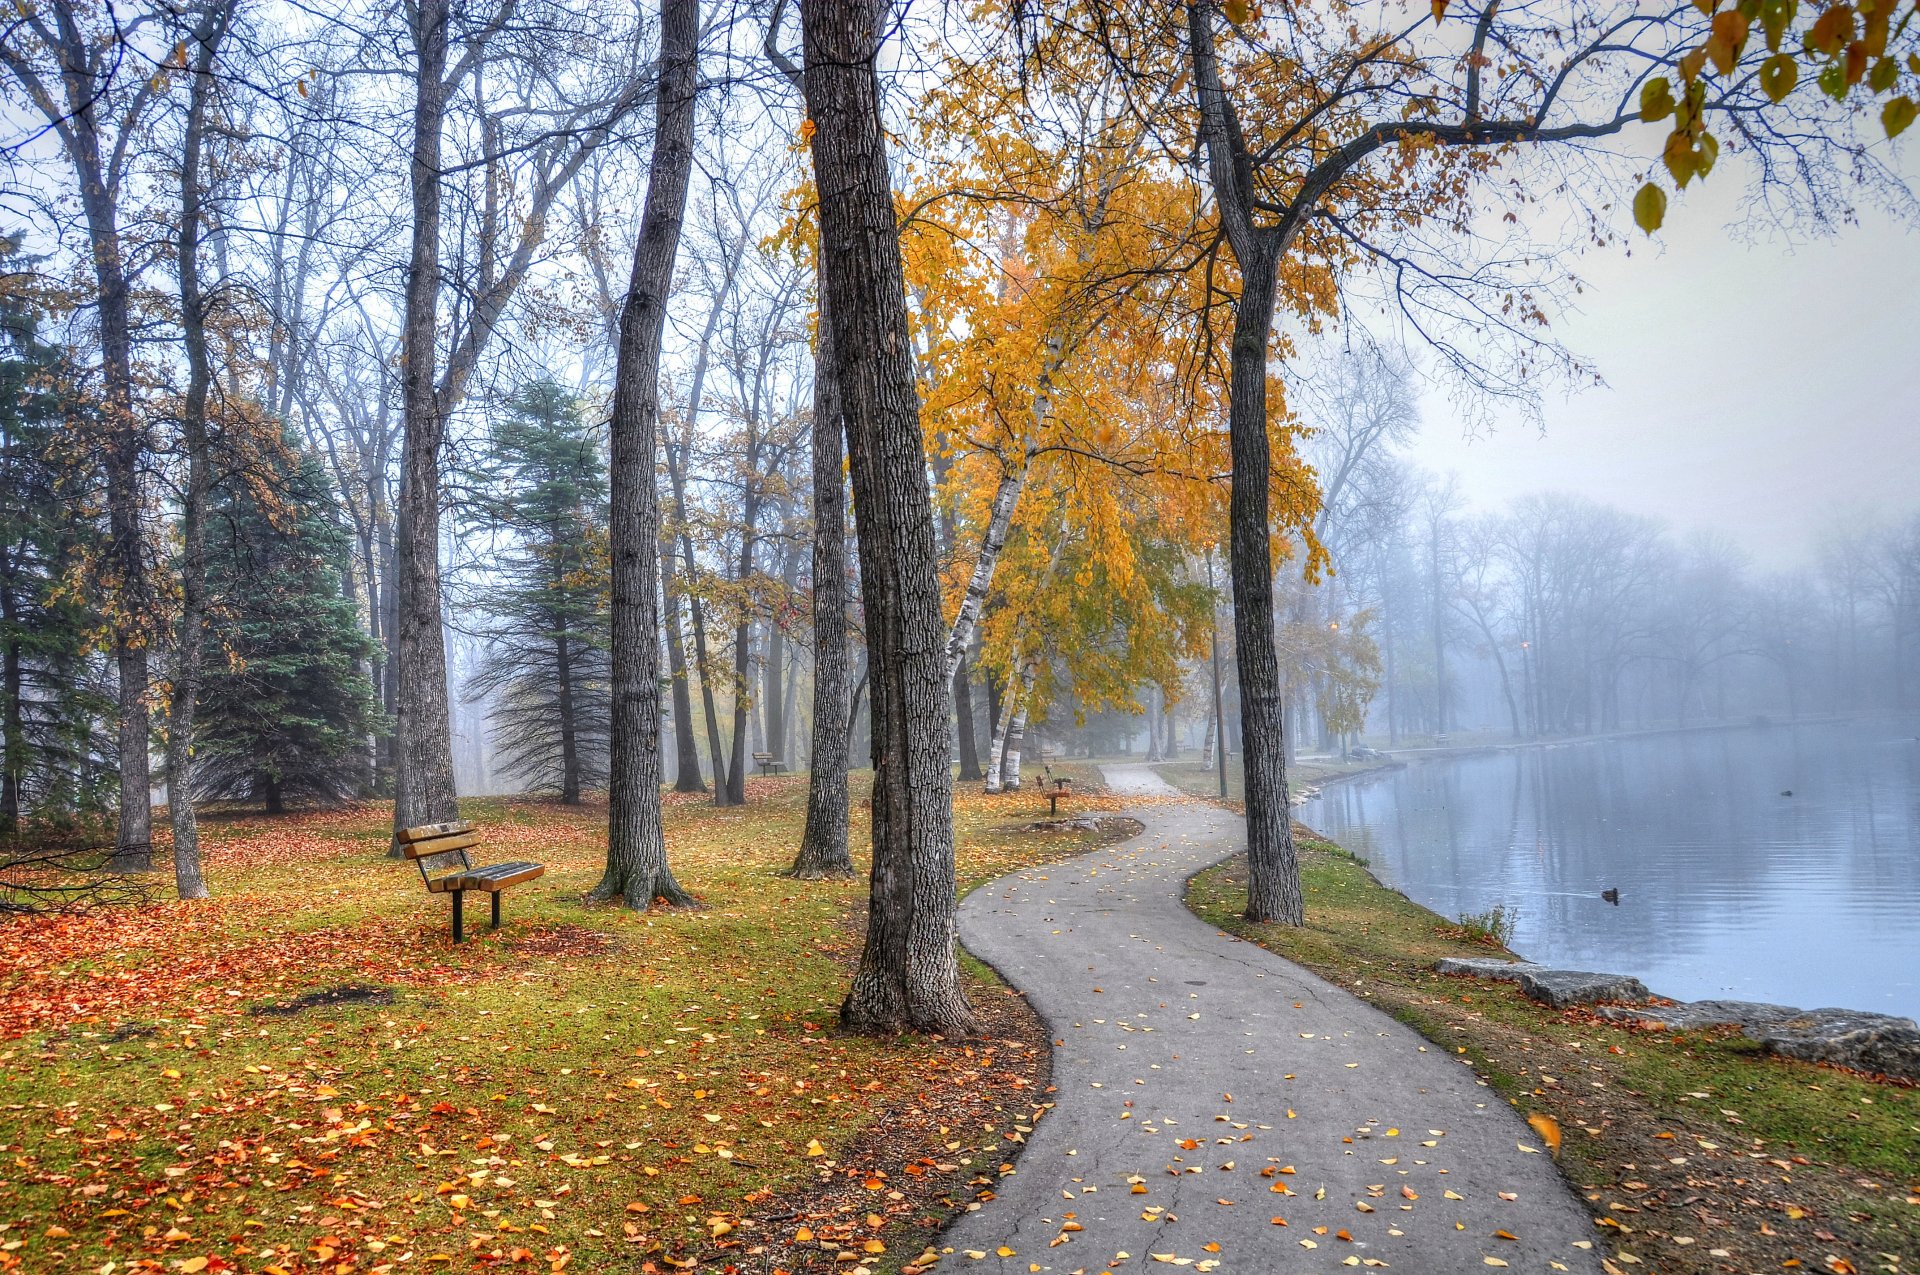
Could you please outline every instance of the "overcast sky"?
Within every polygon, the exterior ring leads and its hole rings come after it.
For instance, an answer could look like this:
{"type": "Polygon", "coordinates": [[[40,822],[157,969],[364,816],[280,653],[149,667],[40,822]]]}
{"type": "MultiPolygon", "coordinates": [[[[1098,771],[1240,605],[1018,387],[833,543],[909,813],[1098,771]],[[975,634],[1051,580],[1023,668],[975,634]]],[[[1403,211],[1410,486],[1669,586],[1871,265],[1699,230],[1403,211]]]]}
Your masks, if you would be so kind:
{"type": "Polygon", "coordinates": [[[1819,528],[1854,510],[1899,514],[1920,510],[1920,251],[1920,237],[1876,214],[1827,241],[1746,244],[1728,228],[1737,211],[1740,175],[1725,168],[1675,202],[1660,237],[1587,254],[1576,267],[1589,284],[1581,310],[1554,325],[1566,346],[1595,364],[1608,385],[1545,402],[1546,432],[1510,413],[1494,430],[1467,437],[1444,397],[1428,395],[1412,459],[1436,473],[1455,472],[1474,507],[1496,508],[1514,496],[1550,489],[1582,493],[1674,524],[1720,527],[1769,567],[1805,561],[1819,528]]]}

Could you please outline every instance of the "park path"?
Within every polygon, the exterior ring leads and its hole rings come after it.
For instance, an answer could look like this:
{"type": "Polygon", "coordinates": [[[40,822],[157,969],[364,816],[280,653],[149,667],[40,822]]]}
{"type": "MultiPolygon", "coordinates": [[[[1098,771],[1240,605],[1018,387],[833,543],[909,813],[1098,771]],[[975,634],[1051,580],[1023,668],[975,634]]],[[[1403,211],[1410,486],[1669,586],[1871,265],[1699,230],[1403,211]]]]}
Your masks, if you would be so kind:
{"type": "Polygon", "coordinates": [[[1595,1227],[1531,1130],[1471,1069],[1377,1010],[1293,963],[1213,930],[1183,905],[1187,878],[1242,847],[1242,819],[1214,805],[1181,797],[1145,765],[1106,767],[1112,791],[1145,798],[1131,813],[1146,825],[1139,837],[1059,864],[1018,872],[974,891],[960,907],[962,941],[1027,996],[1054,1038],[1055,1108],[1038,1124],[995,1198],[960,1218],[941,1238],[941,1270],[1003,1273],[1192,1270],[1249,1275],[1386,1267],[1397,1272],[1599,1270],[1595,1227]]]}

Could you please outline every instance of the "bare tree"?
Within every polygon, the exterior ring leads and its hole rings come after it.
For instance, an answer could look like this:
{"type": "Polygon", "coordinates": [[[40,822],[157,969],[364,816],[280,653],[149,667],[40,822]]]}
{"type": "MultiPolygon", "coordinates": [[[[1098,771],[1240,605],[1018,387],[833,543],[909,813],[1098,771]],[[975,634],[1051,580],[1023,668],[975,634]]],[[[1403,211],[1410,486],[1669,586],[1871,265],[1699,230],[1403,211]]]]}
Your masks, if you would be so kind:
{"type": "Polygon", "coordinates": [[[214,67],[234,15],[234,0],[213,0],[190,30],[184,45],[190,73],[189,97],[182,137],[177,263],[182,341],[188,365],[188,380],[179,422],[188,469],[181,511],[181,603],[176,630],[175,663],[169,707],[166,769],[177,894],[183,899],[208,898],[200,856],[192,792],[194,725],[204,655],[207,581],[206,514],[210,479],[208,400],[213,378],[207,331],[210,301],[201,279],[201,242],[204,225],[203,152],[214,85],[214,67]]]}
{"type": "Polygon", "coordinates": [[[114,598],[112,633],[118,680],[119,816],[113,867],[121,872],[151,869],[149,647],[156,627],[142,473],[150,447],[149,432],[135,394],[133,297],[137,268],[123,229],[122,209],[143,134],[167,76],[157,73],[160,57],[144,50],[143,38],[158,16],[144,11],[123,22],[119,12],[69,0],[50,0],[19,10],[0,32],[0,58],[12,95],[23,100],[57,142],[73,179],[87,240],[94,286],[92,303],[99,354],[99,422],[110,531],[105,573],[114,598]]]}
{"type": "Polygon", "coordinates": [[[659,362],[668,304],[692,167],[698,76],[699,0],[662,0],[655,134],[646,195],[626,300],[622,311],[612,419],[612,502],[609,528],[613,577],[612,746],[607,870],[591,896],[602,903],[618,898],[629,908],[645,910],[658,898],[673,907],[693,903],[668,866],[661,819],[659,735],[658,634],[659,512],[655,468],[659,430],[659,362]]]}

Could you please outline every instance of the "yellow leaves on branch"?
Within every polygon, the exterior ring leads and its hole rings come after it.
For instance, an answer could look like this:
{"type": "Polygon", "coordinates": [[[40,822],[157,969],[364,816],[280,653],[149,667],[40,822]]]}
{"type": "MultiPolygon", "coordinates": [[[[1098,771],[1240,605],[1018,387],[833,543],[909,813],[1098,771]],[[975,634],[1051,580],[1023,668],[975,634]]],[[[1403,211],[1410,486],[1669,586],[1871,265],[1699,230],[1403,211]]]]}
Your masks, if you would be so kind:
{"type": "MultiPolygon", "coordinates": [[[[1891,140],[1908,129],[1919,111],[1912,91],[1901,92],[1903,80],[1920,79],[1920,49],[1895,50],[1888,47],[1897,39],[1914,40],[1917,28],[1910,15],[1896,23],[1903,0],[1834,0],[1806,7],[1815,11],[1793,47],[1788,38],[1802,14],[1801,0],[1694,0],[1695,7],[1709,19],[1706,38],[1700,45],[1675,54],[1673,64],[1682,84],[1678,96],[1667,76],[1651,78],[1639,93],[1639,116],[1648,123],[1673,118],[1674,126],[1662,145],[1662,163],[1679,189],[1710,172],[1718,155],[1718,142],[1705,127],[1709,81],[1718,77],[1731,92],[1747,74],[1770,103],[1780,104],[1799,87],[1804,62],[1822,92],[1836,102],[1845,101],[1857,86],[1883,100],[1878,113],[1883,133],[1891,140]],[[1756,66],[1746,60],[1757,22],[1767,54],[1756,66]]],[[[1649,235],[1662,225],[1666,201],[1650,181],[1634,198],[1635,223],[1649,235]]]]}

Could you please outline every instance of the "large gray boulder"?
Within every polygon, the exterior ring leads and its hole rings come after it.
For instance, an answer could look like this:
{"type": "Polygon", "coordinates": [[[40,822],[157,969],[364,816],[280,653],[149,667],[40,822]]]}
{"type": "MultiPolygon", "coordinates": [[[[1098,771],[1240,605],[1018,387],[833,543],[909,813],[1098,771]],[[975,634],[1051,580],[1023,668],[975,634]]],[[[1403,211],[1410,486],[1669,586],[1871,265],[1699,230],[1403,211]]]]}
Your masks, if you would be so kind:
{"type": "Polygon", "coordinates": [[[1721,1026],[1737,1026],[1743,1029],[1766,1027],[1801,1014],[1798,1008],[1765,1003],[1728,1000],[1704,1000],[1697,1002],[1683,1002],[1666,1006],[1607,1006],[1596,1011],[1600,1016],[1616,1021],[1675,1032],[1692,1031],[1721,1026]]]}
{"type": "Polygon", "coordinates": [[[1716,999],[1651,1006],[1651,994],[1640,980],[1623,975],[1564,970],[1495,958],[1444,958],[1436,963],[1437,972],[1516,982],[1524,994],[1557,1009],[1592,1003],[1599,1016],[1621,1023],[1676,1032],[1735,1026],[1771,1054],[1812,1063],[1824,1063],[1920,1083],[1920,1026],[1913,1019],[1838,1008],[1803,1009],[1768,1003],[1716,999]]]}
{"type": "Polygon", "coordinates": [[[1820,1008],[1762,1027],[1745,1029],[1745,1034],[1758,1040],[1769,1052],[1803,1061],[1834,1064],[1856,1070],[1881,1074],[1920,1082],[1920,1030],[1912,1019],[1834,1008],[1820,1008]]]}
{"type": "Polygon", "coordinates": [[[1690,1031],[1734,1025],[1771,1054],[1802,1061],[1828,1064],[1920,1082],[1920,1028],[1913,1019],[1837,1008],[1803,1009],[1756,1002],[1711,1000],[1666,1006],[1609,1006],[1596,1011],[1611,1020],[1669,1031],[1690,1031]]]}
{"type": "Polygon", "coordinates": [[[1536,968],[1519,973],[1518,981],[1523,994],[1558,1010],[1577,1005],[1607,1002],[1646,1002],[1652,995],[1639,979],[1624,975],[1541,968],[1536,968]]]}

